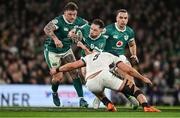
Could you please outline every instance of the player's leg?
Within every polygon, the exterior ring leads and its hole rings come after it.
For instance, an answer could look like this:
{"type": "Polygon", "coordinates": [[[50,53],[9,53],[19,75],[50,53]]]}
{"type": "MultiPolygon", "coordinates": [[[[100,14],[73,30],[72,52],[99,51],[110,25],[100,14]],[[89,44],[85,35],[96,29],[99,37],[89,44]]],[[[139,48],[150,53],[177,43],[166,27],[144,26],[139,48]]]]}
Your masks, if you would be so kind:
{"type": "MultiPolygon", "coordinates": [[[[129,98],[127,99],[131,102],[132,106],[133,109],[137,109],[139,105],[139,103],[135,97],[125,93],[123,94],[127,97],[125,98],[129,98]]],[[[134,83],[134,78],[133,77],[126,74],[122,71],[118,69],[118,74],[123,78],[129,79],[133,81],[134,83]]]]}
{"type": "Polygon", "coordinates": [[[95,97],[93,101],[93,107],[94,109],[98,109],[100,106],[101,101],[100,100],[98,97],[95,97]]]}
{"type": "MultiPolygon", "coordinates": [[[[79,69],[74,69],[76,70],[69,71],[70,74],[73,80],[73,84],[75,88],[79,98],[80,98],[80,103],[79,103],[81,107],[88,107],[88,105],[87,101],[84,100],[83,96],[83,92],[81,80],[79,75],[80,71],[79,69]]],[[[72,62],[76,60],[74,55],[71,49],[70,49],[64,57],[63,56],[63,61],[66,63],[72,62]]]]}
{"type": "Polygon", "coordinates": [[[81,67],[81,72],[83,77],[85,78],[86,72],[86,67],[81,67]]]}
{"type": "MultiPolygon", "coordinates": [[[[63,73],[59,72],[61,73],[58,73],[52,76],[51,86],[52,84],[51,88],[53,92],[52,95],[54,104],[57,106],[60,106],[60,100],[58,96],[58,92],[57,94],[59,84],[63,78],[63,73]]],[[[57,53],[50,52],[46,50],[45,49],[44,54],[46,62],[48,65],[49,69],[54,68],[55,68],[59,67],[61,62],[60,61],[60,55],[56,54],[57,53]]]]}
{"type": "MultiPolygon", "coordinates": [[[[128,99],[131,103],[133,107],[133,109],[137,109],[139,105],[139,103],[136,99],[135,97],[125,93],[124,95],[125,95],[127,99],[128,97],[128,99]]],[[[133,81],[134,81],[133,77],[130,76],[126,74],[122,71],[118,69],[119,70],[114,71],[115,73],[114,74],[119,76],[119,74],[121,78],[127,78],[132,80],[133,81]]],[[[93,107],[94,109],[98,109],[100,104],[100,100],[96,97],[93,102],[93,107]]]]}
{"type": "Polygon", "coordinates": [[[120,92],[122,90],[124,82],[121,78],[118,78],[118,77],[114,75],[110,72],[107,70],[105,70],[101,72],[99,76],[99,78],[102,78],[100,82],[98,83],[102,83],[101,84],[104,88],[108,88],[112,90],[119,91],[120,92]]]}
{"type": "Polygon", "coordinates": [[[95,77],[96,78],[89,79],[87,80],[86,85],[89,90],[94,94],[95,94],[98,99],[105,105],[108,111],[112,111],[113,112],[117,111],[115,107],[111,101],[107,98],[103,92],[105,87],[103,86],[103,82],[101,74],[100,76],[101,72],[100,74],[95,77]]]}
{"type": "Polygon", "coordinates": [[[100,93],[94,93],[98,99],[99,100],[105,105],[108,111],[116,112],[117,110],[113,103],[107,98],[103,92],[98,92],[100,93]]]}
{"type": "MultiPolygon", "coordinates": [[[[132,96],[128,94],[124,94],[129,101],[131,102],[132,106],[132,107],[134,110],[138,108],[139,104],[139,103],[134,96],[132,96]]],[[[119,75],[123,78],[129,79],[134,82],[134,78],[131,76],[118,69],[118,71],[117,71],[119,75]]],[[[128,59],[127,59],[125,55],[120,55],[119,57],[122,61],[130,66],[131,66],[131,64],[128,59]]]]}
{"type": "Polygon", "coordinates": [[[150,106],[144,94],[143,93],[131,80],[125,79],[123,83],[125,84],[122,85],[122,89],[119,90],[122,91],[122,92],[133,96],[136,97],[139,102],[142,106],[145,112],[161,112],[161,111],[155,108],[150,106]]]}

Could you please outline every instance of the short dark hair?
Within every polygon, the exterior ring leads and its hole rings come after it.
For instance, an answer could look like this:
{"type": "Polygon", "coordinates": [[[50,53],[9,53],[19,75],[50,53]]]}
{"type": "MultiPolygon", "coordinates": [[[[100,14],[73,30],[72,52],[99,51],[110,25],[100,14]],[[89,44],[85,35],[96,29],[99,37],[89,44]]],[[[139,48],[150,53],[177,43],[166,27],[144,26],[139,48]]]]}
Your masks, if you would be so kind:
{"type": "Polygon", "coordinates": [[[78,11],[78,7],[76,3],[72,2],[69,2],[65,5],[64,10],[64,11],[71,10],[73,11],[76,10],[78,11]]]}
{"type": "Polygon", "coordinates": [[[126,13],[128,13],[126,9],[120,9],[116,11],[116,15],[117,15],[121,12],[126,13]]]}
{"type": "Polygon", "coordinates": [[[92,23],[92,24],[99,25],[100,28],[104,28],[104,26],[105,26],[103,21],[100,19],[94,19],[92,23]]]}

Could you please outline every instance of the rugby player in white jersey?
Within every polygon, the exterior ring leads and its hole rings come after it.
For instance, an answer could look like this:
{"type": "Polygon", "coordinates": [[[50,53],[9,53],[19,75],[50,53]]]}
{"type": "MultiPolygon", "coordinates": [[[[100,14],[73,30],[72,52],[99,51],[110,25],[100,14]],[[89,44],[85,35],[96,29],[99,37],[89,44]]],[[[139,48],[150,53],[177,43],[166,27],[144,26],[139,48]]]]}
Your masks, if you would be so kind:
{"type": "Polygon", "coordinates": [[[87,88],[98,97],[101,101],[106,107],[108,111],[112,111],[113,112],[117,111],[116,108],[112,102],[105,96],[104,91],[105,88],[109,88],[109,89],[131,95],[135,97],[139,102],[142,105],[144,112],[161,112],[161,111],[151,106],[149,106],[148,102],[145,96],[141,90],[129,79],[123,79],[119,78],[113,74],[110,70],[109,65],[113,64],[112,63],[116,65],[116,69],[119,69],[124,72],[131,76],[132,76],[141,80],[145,83],[152,85],[151,81],[147,78],[143,76],[138,72],[127,64],[123,63],[121,59],[109,53],[105,52],[97,52],[90,54],[79,60],[74,62],[70,63],[64,65],[59,68],[53,68],[50,73],[53,75],[57,73],[58,72],[65,72],[70,71],[74,69],[86,66],[86,78],[85,76],[86,84],[87,88]]]}

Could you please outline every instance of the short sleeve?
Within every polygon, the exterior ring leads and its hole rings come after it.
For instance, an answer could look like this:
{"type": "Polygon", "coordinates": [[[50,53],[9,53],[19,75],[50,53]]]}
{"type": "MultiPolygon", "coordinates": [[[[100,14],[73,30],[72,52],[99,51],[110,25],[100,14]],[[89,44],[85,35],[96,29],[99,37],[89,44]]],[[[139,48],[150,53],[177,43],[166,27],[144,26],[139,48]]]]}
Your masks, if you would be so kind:
{"type": "Polygon", "coordinates": [[[133,30],[131,29],[130,28],[129,35],[128,42],[130,42],[134,40],[135,35],[133,30]]]}
{"type": "Polygon", "coordinates": [[[60,22],[59,17],[57,17],[55,18],[51,21],[55,26],[57,31],[58,28],[59,29],[61,23],[60,22]]]}
{"type": "Polygon", "coordinates": [[[104,36],[104,38],[105,36],[107,40],[109,37],[110,32],[107,26],[106,28],[104,28],[102,33],[104,36]]]}
{"type": "Polygon", "coordinates": [[[88,24],[88,21],[80,17],[77,18],[78,26],[82,26],[88,24]]]}
{"type": "Polygon", "coordinates": [[[85,57],[81,57],[81,59],[84,63],[86,66],[86,60],[87,62],[86,55],[85,57]]]}

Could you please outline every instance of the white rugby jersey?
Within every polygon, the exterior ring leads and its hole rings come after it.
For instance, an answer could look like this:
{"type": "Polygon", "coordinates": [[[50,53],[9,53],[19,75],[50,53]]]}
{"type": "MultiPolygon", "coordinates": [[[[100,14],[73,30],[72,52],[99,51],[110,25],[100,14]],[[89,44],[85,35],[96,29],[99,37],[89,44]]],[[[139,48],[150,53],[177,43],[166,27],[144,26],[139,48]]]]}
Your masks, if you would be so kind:
{"type": "Polygon", "coordinates": [[[83,62],[84,61],[86,65],[86,78],[90,75],[95,73],[101,70],[107,70],[111,69],[109,67],[109,65],[113,63],[116,64],[118,62],[122,61],[121,59],[107,52],[97,52],[90,54],[82,58],[83,62]]]}

